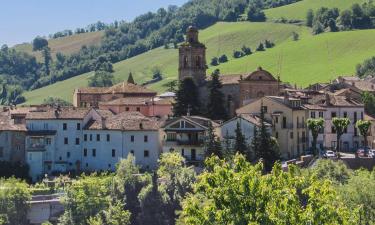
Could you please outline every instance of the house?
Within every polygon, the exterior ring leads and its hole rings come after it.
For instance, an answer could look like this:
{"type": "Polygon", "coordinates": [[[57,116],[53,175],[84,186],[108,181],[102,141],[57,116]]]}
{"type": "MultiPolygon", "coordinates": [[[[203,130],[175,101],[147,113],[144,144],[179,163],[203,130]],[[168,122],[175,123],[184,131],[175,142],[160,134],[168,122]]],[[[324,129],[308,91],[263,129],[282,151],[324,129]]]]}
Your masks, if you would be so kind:
{"type": "Polygon", "coordinates": [[[121,98],[106,102],[99,102],[99,109],[110,110],[116,114],[124,112],[139,112],[146,116],[152,117],[156,116],[160,117],[171,116],[172,114],[172,108],[173,98],[167,98],[151,97],[153,98],[145,97],[129,97],[125,98],[121,98]]]}
{"type": "Polygon", "coordinates": [[[207,118],[196,116],[183,116],[181,117],[173,118],[166,122],[162,127],[164,133],[163,138],[163,152],[170,152],[174,151],[179,153],[186,158],[189,163],[198,163],[204,160],[205,153],[205,149],[204,144],[211,123],[214,129],[219,125],[207,118]]]}
{"type": "MultiPolygon", "coordinates": [[[[241,131],[245,138],[247,144],[250,145],[254,136],[254,131],[261,126],[261,122],[259,118],[253,115],[247,114],[242,114],[240,115],[235,117],[221,124],[217,127],[217,134],[220,138],[221,142],[222,140],[223,147],[229,147],[232,149],[234,146],[236,134],[237,124],[240,126],[241,131]],[[230,144],[229,145],[231,146],[224,146],[226,145],[230,144]]],[[[271,128],[271,125],[267,123],[266,125],[267,127],[271,128]]],[[[272,132],[271,129],[269,129],[270,134],[272,132]]]]}
{"type": "Polygon", "coordinates": [[[277,96],[266,96],[260,99],[246,105],[237,110],[237,115],[244,115],[248,114],[253,115],[259,115],[262,107],[266,120],[271,122],[272,126],[272,134],[278,141],[282,158],[287,159],[294,158],[303,154],[308,144],[307,138],[306,117],[306,111],[300,98],[292,98],[287,95],[283,97],[277,96]]]}
{"type": "Polygon", "coordinates": [[[139,97],[141,98],[145,97],[150,98],[155,97],[157,93],[154,91],[150,90],[145,87],[133,83],[129,83],[126,81],[115,85],[111,87],[88,87],[75,89],[73,96],[73,105],[76,107],[91,107],[98,108],[100,102],[106,102],[111,101],[116,99],[132,97],[139,97]]]}
{"type": "Polygon", "coordinates": [[[129,153],[134,155],[136,159],[136,164],[146,169],[155,167],[161,151],[159,129],[158,131],[159,124],[155,119],[146,117],[138,112],[124,112],[116,115],[108,110],[66,107],[67,108],[47,108],[31,111],[26,117],[26,125],[27,129],[26,140],[26,160],[30,167],[30,175],[34,180],[38,180],[46,174],[88,171],[104,171],[108,170],[113,171],[116,165],[122,158],[126,158],[129,153]]]}

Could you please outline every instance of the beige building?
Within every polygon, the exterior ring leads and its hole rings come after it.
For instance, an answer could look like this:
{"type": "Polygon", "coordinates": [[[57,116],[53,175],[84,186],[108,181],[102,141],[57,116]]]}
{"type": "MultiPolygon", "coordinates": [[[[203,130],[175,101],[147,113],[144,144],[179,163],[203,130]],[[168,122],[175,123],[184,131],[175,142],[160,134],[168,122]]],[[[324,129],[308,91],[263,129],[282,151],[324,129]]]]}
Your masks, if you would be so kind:
{"type": "Polygon", "coordinates": [[[304,153],[305,149],[308,147],[308,135],[305,123],[306,117],[306,110],[303,106],[301,99],[275,96],[266,96],[244,106],[236,111],[238,115],[245,114],[259,114],[262,106],[265,113],[265,118],[272,126],[272,134],[277,140],[279,144],[282,158],[287,159],[294,158],[304,153]]]}

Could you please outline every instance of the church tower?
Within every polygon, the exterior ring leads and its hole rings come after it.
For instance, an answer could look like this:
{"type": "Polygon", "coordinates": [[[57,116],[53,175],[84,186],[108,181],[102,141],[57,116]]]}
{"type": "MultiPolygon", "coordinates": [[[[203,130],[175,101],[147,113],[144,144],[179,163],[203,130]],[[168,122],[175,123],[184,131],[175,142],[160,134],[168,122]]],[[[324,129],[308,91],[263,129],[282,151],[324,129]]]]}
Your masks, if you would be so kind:
{"type": "Polygon", "coordinates": [[[207,67],[206,62],[206,49],[205,45],[199,42],[198,35],[198,31],[196,27],[190,26],[187,31],[186,38],[185,42],[179,47],[179,80],[181,81],[188,77],[192,78],[197,86],[204,85],[206,77],[206,71],[207,67]]]}

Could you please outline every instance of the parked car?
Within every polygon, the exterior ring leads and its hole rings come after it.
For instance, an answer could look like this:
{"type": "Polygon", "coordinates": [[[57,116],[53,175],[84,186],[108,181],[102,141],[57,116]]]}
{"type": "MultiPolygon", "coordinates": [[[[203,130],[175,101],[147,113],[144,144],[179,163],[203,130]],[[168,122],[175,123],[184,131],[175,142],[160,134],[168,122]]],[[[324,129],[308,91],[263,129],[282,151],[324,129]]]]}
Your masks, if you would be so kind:
{"type": "Polygon", "coordinates": [[[357,152],[358,157],[366,157],[366,151],[363,149],[358,149],[357,152]]]}
{"type": "Polygon", "coordinates": [[[329,150],[325,152],[323,156],[326,158],[335,158],[336,156],[335,152],[331,151],[333,150],[329,150]]]}
{"type": "Polygon", "coordinates": [[[375,149],[370,149],[369,152],[368,156],[371,158],[375,158],[375,149]]]}

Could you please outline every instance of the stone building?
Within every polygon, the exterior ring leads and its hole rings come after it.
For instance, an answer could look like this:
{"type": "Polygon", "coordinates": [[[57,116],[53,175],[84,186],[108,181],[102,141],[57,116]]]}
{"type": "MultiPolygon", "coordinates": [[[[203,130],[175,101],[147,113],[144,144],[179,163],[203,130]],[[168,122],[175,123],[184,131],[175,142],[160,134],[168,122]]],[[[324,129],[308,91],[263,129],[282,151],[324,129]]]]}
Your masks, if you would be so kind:
{"type": "MultiPolygon", "coordinates": [[[[255,71],[248,74],[239,74],[225,75],[219,76],[223,86],[222,91],[225,97],[225,106],[226,104],[230,116],[234,116],[236,109],[253,100],[269,95],[280,95],[281,84],[279,79],[274,78],[272,74],[260,67],[255,71]]],[[[207,65],[206,60],[206,49],[205,45],[199,42],[198,30],[193,27],[189,27],[186,36],[186,41],[179,47],[179,80],[181,81],[188,77],[192,78],[199,88],[200,98],[201,103],[207,102],[208,96],[208,84],[211,78],[206,76],[207,65]]]]}

